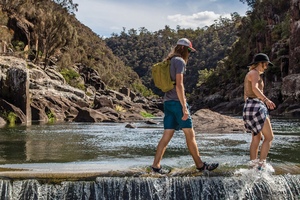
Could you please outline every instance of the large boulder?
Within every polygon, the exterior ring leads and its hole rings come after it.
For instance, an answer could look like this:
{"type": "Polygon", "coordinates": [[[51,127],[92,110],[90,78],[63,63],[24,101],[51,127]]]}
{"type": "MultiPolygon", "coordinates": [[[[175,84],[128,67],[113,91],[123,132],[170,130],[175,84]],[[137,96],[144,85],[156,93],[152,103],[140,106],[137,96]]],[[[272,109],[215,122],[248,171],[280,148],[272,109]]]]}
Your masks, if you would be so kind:
{"type": "MultiPolygon", "coordinates": [[[[29,89],[29,75],[26,62],[21,59],[17,59],[13,57],[0,57],[0,81],[1,97],[11,104],[20,109],[25,115],[24,122],[22,119],[22,123],[26,123],[30,124],[31,122],[30,96],[29,89]]],[[[4,112],[6,111],[1,111],[4,112]]]]}
{"type": "Polygon", "coordinates": [[[208,109],[202,109],[195,112],[192,116],[195,131],[199,132],[214,133],[232,133],[236,132],[238,133],[242,132],[246,132],[246,130],[244,126],[243,120],[237,118],[219,114],[208,109]]]}
{"type": "Polygon", "coordinates": [[[293,75],[289,75],[285,77],[284,77],[282,85],[281,92],[284,98],[287,97],[292,97],[296,100],[300,101],[300,74],[291,74],[293,75]]]}
{"type": "Polygon", "coordinates": [[[96,95],[94,99],[94,109],[98,109],[103,107],[114,108],[112,98],[108,97],[110,96],[103,95],[96,93],[96,95]]]}
{"type": "Polygon", "coordinates": [[[79,110],[78,114],[74,119],[73,121],[78,122],[99,122],[108,121],[108,118],[103,114],[95,110],[93,110],[89,108],[80,108],[77,110],[79,110]]]}
{"type": "Polygon", "coordinates": [[[286,116],[299,117],[300,115],[300,74],[293,74],[285,77],[284,77],[281,90],[283,101],[273,113],[277,114],[281,114],[286,116]]]}

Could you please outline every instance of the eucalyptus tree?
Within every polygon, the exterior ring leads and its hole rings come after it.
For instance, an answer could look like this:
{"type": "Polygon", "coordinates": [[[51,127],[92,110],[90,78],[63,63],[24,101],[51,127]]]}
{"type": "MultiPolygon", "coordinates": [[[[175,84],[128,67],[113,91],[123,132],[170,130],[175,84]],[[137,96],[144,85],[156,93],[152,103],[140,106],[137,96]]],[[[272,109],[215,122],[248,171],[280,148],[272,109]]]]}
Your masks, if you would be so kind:
{"type": "Polygon", "coordinates": [[[65,10],[61,9],[61,5],[51,3],[47,4],[40,4],[37,10],[37,15],[36,17],[37,21],[35,31],[36,31],[39,43],[37,52],[41,52],[45,62],[45,66],[47,66],[49,62],[50,57],[54,55],[55,53],[59,53],[60,49],[68,46],[68,45],[76,43],[77,35],[76,31],[72,25],[69,21],[68,12],[67,14],[65,10]]]}
{"type": "Polygon", "coordinates": [[[76,32],[69,20],[69,13],[74,14],[74,11],[77,11],[78,4],[74,4],[72,0],[6,0],[0,0],[1,9],[5,12],[7,12],[10,19],[14,19],[18,28],[23,32],[27,39],[25,43],[27,52],[32,52],[30,47],[34,45],[35,57],[36,61],[40,60],[40,55],[44,60],[47,66],[50,57],[60,48],[62,48],[74,42],[76,43],[76,32]]]}
{"type": "Polygon", "coordinates": [[[73,0],[52,0],[56,3],[64,8],[68,10],[69,13],[74,14],[76,13],[73,13],[78,11],[78,5],[77,3],[73,3],[73,0]]]}

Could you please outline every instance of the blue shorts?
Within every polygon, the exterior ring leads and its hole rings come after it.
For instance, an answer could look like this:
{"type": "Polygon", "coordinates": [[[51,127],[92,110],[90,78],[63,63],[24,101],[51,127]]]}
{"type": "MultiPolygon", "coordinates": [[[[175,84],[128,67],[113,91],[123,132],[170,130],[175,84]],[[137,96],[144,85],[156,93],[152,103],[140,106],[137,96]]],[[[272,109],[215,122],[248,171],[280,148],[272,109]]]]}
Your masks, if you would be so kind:
{"type": "Polygon", "coordinates": [[[193,126],[191,117],[189,109],[189,107],[187,104],[189,115],[189,116],[187,120],[182,120],[183,113],[182,112],[182,107],[180,101],[177,101],[172,100],[168,101],[165,101],[164,104],[164,129],[172,129],[179,130],[185,128],[192,128],[193,126]]]}

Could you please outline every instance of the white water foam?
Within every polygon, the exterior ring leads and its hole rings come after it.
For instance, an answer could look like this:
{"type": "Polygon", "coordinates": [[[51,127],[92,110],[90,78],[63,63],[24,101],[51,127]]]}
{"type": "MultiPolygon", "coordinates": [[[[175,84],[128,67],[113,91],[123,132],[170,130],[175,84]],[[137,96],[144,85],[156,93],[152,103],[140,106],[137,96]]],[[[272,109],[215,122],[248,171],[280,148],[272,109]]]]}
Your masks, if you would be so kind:
{"type": "Polygon", "coordinates": [[[273,194],[272,199],[290,199],[291,197],[287,189],[288,187],[286,181],[283,177],[274,175],[275,171],[271,164],[266,163],[262,169],[260,169],[256,166],[247,169],[243,168],[239,169],[234,172],[234,176],[236,176],[243,182],[243,186],[239,192],[239,196],[243,197],[247,197],[251,199],[256,199],[256,195],[259,194],[267,198],[270,196],[264,196],[264,192],[265,194],[267,190],[269,194],[273,194]]]}

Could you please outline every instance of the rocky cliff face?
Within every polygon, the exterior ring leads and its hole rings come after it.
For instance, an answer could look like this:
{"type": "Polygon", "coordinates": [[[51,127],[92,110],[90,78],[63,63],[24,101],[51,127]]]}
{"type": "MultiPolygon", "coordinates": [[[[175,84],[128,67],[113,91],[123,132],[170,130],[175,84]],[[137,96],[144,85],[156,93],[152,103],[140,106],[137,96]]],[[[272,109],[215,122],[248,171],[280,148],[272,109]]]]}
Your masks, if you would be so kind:
{"type": "Polygon", "coordinates": [[[282,97],[284,102],[280,104],[274,114],[280,114],[282,113],[289,116],[300,117],[300,74],[293,74],[286,76],[283,80],[281,90],[282,97]]]}
{"type": "Polygon", "coordinates": [[[29,124],[32,120],[45,123],[52,119],[58,122],[68,121],[85,122],[116,122],[123,121],[140,120],[144,119],[140,113],[145,112],[155,115],[161,116],[162,112],[158,108],[156,103],[132,92],[128,88],[123,88],[119,91],[107,90],[105,85],[100,79],[96,72],[83,66],[76,66],[78,70],[85,82],[87,87],[86,92],[68,85],[62,75],[55,70],[55,66],[44,70],[38,66],[32,63],[28,63],[21,59],[8,56],[0,56],[0,113],[2,118],[6,118],[8,113],[12,112],[16,114],[16,122],[29,124]]]}
{"type": "MultiPolygon", "coordinates": [[[[290,23],[290,36],[288,40],[279,42],[278,40],[273,44],[268,44],[272,50],[271,57],[274,57],[280,60],[280,66],[276,66],[281,73],[281,77],[276,77],[271,73],[265,74],[263,77],[266,83],[264,93],[276,104],[277,108],[269,113],[272,115],[280,115],[290,117],[300,117],[300,36],[300,0],[290,0],[290,14],[291,18],[290,23]],[[278,52],[283,51],[285,52],[286,48],[289,49],[288,55],[282,55],[278,58],[278,52]],[[279,43],[284,42],[284,45],[279,43]]],[[[210,91],[205,85],[197,89],[196,93],[190,100],[190,102],[193,106],[193,112],[195,112],[199,109],[206,108],[222,113],[236,114],[241,115],[244,103],[243,96],[243,84],[239,85],[233,84],[229,84],[218,89],[220,90],[213,94],[210,91]]]]}
{"type": "MultiPolygon", "coordinates": [[[[10,111],[13,111],[14,113],[18,113],[18,117],[17,122],[27,123],[26,124],[31,122],[31,111],[29,101],[29,75],[28,70],[24,62],[20,62],[16,61],[14,64],[14,67],[10,67],[4,64],[2,65],[0,67],[0,82],[1,94],[0,92],[1,102],[1,106],[7,112],[1,114],[6,114],[10,111]],[[4,100],[6,99],[10,99],[9,103],[4,100]]],[[[3,64],[4,63],[8,60],[3,60],[3,64]]]]}
{"type": "Polygon", "coordinates": [[[289,66],[288,75],[283,78],[281,88],[282,103],[278,107],[278,109],[274,112],[277,114],[282,114],[282,113],[286,115],[300,117],[300,36],[300,0],[290,0],[291,8],[291,22],[290,29],[291,31],[289,47],[289,66]]]}
{"type": "Polygon", "coordinates": [[[291,26],[290,30],[291,30],[290,45],[290,49],[289,64],[290,62],[289,69],[289,74],[299,74],[300,72],[300,36],[300,0],[291,0],[291,26]]]}

